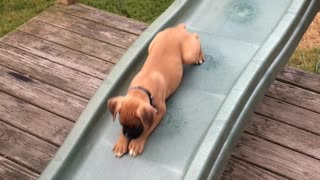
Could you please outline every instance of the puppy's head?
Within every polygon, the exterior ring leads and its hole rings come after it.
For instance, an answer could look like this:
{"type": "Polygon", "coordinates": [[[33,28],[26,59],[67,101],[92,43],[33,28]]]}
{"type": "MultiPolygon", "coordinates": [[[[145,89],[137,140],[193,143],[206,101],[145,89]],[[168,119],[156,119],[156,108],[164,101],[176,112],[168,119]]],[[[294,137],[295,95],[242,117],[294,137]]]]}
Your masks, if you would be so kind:
{"type": "Polygon", "coordinates": [[[135,98],[117,97],[110,99],[107,104],[108,106],[109,111],[113,114],[113,122],[115,119],[118,112],[119,114],[119,120],[122,127],[123,134],[130,139],[134,139],[139,137],[142,133],[142,132],[151,128],[156,113],[156,109],[154,109],[151,105],[140,100],[135,98]]]}

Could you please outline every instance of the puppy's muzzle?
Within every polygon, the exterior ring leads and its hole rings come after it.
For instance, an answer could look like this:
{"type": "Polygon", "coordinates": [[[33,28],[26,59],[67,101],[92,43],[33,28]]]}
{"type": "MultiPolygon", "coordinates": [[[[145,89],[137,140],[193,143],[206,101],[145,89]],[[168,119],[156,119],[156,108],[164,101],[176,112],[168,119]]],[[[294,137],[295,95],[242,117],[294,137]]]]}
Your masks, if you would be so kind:
{"type": "Polygon", "coordinates": [[[142,134],[143,130],[143,126],[136,127],[132,128],[132,127],[123,126],[123,129],[122,129],[124,136],[125,136],[129,139],[135,139],[137,138],[142,134]]]}

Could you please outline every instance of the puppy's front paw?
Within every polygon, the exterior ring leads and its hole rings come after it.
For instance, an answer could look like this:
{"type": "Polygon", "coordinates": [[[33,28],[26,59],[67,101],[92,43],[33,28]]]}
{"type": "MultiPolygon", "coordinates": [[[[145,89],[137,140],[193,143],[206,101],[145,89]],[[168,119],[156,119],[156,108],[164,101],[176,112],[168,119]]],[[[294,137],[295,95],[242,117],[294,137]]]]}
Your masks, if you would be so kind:
{"type": "Polygon", "coordinates": [[[115,156],[120,158],[121,157],[128,152],[128,140],[119,138],[119,139],[115,145],[113,149],[113,152],[115,156]]]}
{"type": "Polygon", "coordinates": [[[142,154],[142,153],[144,149],[145,140],[143,139],[138,139],[140,138],[131,140],[130,144],[129,145],[129,154],[133,157],[135,157],[141,154],[142,154]]]}

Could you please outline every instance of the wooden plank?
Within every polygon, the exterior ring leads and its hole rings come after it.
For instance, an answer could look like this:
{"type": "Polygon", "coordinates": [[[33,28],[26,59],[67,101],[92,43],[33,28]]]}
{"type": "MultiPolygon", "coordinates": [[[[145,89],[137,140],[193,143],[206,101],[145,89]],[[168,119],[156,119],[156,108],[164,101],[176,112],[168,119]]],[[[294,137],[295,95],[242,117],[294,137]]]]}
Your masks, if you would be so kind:
{"type": "Polygon", "coordinates": [[[320,93],[320,75],[314,74],[312,74],[308,72],[301,71],[291,67],[285,67],[278,76],[277,79],[284,82],[303,88],[319,93],[320,93]]]}
{"type": "Polygon", "coordinates": [[[281,145],[310,156],[319,160],[320,160],[320,136],[313,134],[308,132],[274,120],[255,114],[252,116],[252,120],[250,124],[246,129],[246,131],[257,136],[270,141],[281,145]]]}
{"type": "Polygon", "coordinates": [[[14,163],[14,162],[7,159],[1,156],[0,157],[0,172],[1,176],[0,179],[6,180],[4,179],[11,180],[35,180],[37,179],[39,175],[18,164],[14,163]]]}
{"type": "Polygon", "coordinates": [[[90,75],[98,78],[103,79],[109,72],[113,66],[113,64],[105,61],[65,47],[42,39],[28,34],[18,30],[12,32],[0,40],[5,43],[18,48],[29,52],[36,55],[47,59],[51,61],[76,70],[90,75]]]}
{"type": "Polygon", "coordinates": [[[221,178],[223,180],[283,180],[288,179],[272,173],[263,169],[245,162],[240,160],[233,157],[229,160],[227,167],[225,169],[221,178]]]}
{"type": "Polygon", "coordinates": [[[320,120],[320,114],[286,103],[282,101],[267,97],[265,97],[259,105],[256,111],[257,113],[262,114],[278,121],[280,121],[302,129],[313,133],[316,134],[320,135],[320,123],[319,118],[320,120]]]}
{"type": "Polygon", "coordinates": [[[20,130],[2,122],[0,122],[0,152],[3,156],[13,160],[37,172],[38,173],[42,172],[45,167],[49,161],[53,156],[57,150],[57,147],[44,141],[40,139],[30,135],[20,130]]]}
{"type": "Polygon", "coordinates": [[[270,87],[267,93],[267,95],[272,97],[297,106],[320,113],[320,94],[297,87],[292,85],[277,81],[274,81],[272,85],[270,87]]]}
{"type": "Polygon", "coordinates": [[[67,29],[70,31],[78,33],[84,36],[109,43],[113,45],[121,47],[126,49],[131,46],[132,43],[136,40],[137,36],[111,27],[110,26],[106,26],[87,20],[73,16],[57,11],[53,11],[49,9],[45,11],[39,15],[34,18],[38,20],[57,26],[61,28],[67,29]]]}
{"type": "Polygon", "coordinates": [[[0,92],[0,120],[20,129],[21,130],[28,132],[47,141],[56,145],[61,145],[67,135],[72,127],[73,123],[69,121],[30,104],[24,101],[8,95],[4,93],[0,92]]]}
{"type": "Polygon", "coordinates": [[[33,19],[18,28],[22,31],[44,39],[67,47],[71,49],[79,51],[98,58],[111,62],[116,63],[120,57],[124,54],[125,50],[121,48],[96,40],[92,39],[70,31],[63,29],[57,27],[37,20],[33,19]]]}
{"type": "Polygon", "coordinates": [[[275,144],[254,136],[245,133],[241,138],[234,151],[233,156],[259,166],[265,169],[278,174],[282,176],[287,177],[290,179],[302,180],[313,179],[320,179],[320,161],[299,153],[275,144]]]}
{"type": "Polygon", "coordinates": [[[41,82],[22,75],[16,72],[6,68],[0,66],[0,90],[6,93],[31,103],[48,111],[59,115],[73,121],[77,119],[81,112],[84,108],[88,101],[78,96],[69,93],[41,82]]]}
{"type": "Polygon", "coordinates": [[[75,4],[77,5],[73,5],[66,7],[57,5],[53,7],[55,10],[69,14],[98,23],[116,28],[136,35],[140,35],[147,27],[147,24],[138,21],[114,14],[88,6],[81,4],[75,4]]]}
{"type": "Polygon", "coordinates": [[[69,92],[78,95],[87,99],[90,99],[91,97],[102,82],[102,80],[77,71],[53,62],[39,57],[27,52],[7,45],[0,42],[0,64],[5,67],[9,68],[30,76],[41,81],[69,92]]]}

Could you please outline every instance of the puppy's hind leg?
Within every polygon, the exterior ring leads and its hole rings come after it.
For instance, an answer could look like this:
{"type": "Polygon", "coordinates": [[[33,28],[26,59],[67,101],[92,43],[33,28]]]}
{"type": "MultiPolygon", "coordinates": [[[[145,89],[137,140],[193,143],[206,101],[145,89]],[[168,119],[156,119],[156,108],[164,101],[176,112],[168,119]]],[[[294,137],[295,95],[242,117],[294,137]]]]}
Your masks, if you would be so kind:
{"type": "Polygon", "coordinates": [[[202,64],[204,61],[204,56],[202,51],[201,46],[198,35],[195,33],[193,33],[193,34],[187,37],[182,44],[182,50],[183,60],[183,64],[202,64]]]}

